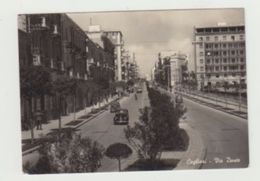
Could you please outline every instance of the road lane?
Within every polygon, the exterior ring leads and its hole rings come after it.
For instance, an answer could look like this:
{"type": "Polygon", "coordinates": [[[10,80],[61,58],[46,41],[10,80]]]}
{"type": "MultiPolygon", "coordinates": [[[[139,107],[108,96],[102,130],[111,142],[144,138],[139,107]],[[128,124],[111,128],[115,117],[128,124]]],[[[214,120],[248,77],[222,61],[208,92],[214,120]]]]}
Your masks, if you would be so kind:
{"type": "Polygon", "coordinates": [[[202,168],[232,168],[247,167],[249,158],[248,157],[248,129],[247,120],[230,115],[199,104],[189,100],[186,98],[184,102],[188,109],[187,115],[190,126],[194,129],[199,132],[203,140],[204,144],[206,148],[206,153],[205,158],[206,164],[202,164],[202,168]],[[231,158],[232,160],[228,159],[231,158]]]}
{"type": "MultiPolygon", "coordinates": [[[[124,125],[114,125],[113,123],[114,113],[110,113],[110,110],[108,110],[103,113],[97,117],[93,119],[81,127],[80,128],[80,134],[84,137],[88,137],[93,140],[97,141],[101,144],[106,148],[111,144],[118,142],[129,144],[124,134],[124,129],[128,126],[124,125]]],[[[136,101],[133,93],[128,97],[124,97],[120,102],[122,108],[128,109],[129,113],[129,125],[132,126],[139,120],[140,113],[139,110],[141,108],[146,104],[147,100],[147,91],[144,85],[143,88],[143,92],[137,94],[138,99],[136,101]]],[[[112,160],[106,157],[101,162],[102,166],[98,171],[118,171],[118,163],[116,160],[112,160]]],[[[137,154],[133,149],[134,153],[127,159],[122,160],[122,165],[127,164],[133,163],[137,158],[137,154]]]]}

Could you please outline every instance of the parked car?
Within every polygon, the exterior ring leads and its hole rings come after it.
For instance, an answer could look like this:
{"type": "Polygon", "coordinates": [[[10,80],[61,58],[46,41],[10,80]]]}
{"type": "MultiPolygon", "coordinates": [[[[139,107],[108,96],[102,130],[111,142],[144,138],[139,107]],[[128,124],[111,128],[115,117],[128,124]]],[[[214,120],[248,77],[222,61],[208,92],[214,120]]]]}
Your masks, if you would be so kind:
{"type": "Polygon", "coordinates": [[[140,88],[138,88],[137,91],[137,93],[142,93],[142,89],[140,88]]]}
{"type": "Polygon", "coordinates": [[[115,101],[111,103],[110,108],[110,112],[113,113],[118,112],[116,111],[120,110],[120,103],[117,101],[115,101]]]}
{"type": "Polygon", "coordinates": [[[115,125],[118,124],[128,124],[129,120],[129,116],[128,111],[127,109],[121,109],[115,113],[114,119],[114,123],[115,125]]]}
{"type": "Polygon", "coordinates": [[[175,99],[175,102],[178,103],[183,103],[183,99],[181,95],[177,95],[175,99]]]}

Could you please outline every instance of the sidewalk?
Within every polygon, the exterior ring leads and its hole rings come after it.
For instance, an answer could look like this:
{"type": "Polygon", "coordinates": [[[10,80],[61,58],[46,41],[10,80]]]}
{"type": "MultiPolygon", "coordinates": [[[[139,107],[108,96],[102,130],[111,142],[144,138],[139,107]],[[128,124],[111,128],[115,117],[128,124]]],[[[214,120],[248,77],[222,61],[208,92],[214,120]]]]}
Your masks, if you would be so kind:
{"type": "Polygon", "coordinates": [[[176,91],[176,93],[180,94],[186,97],[187,98],[199,103],[213,108],[227,113],[230,114],[246,119],[247,119],[247,106],[243,105],[241,105],[240,110],[238,105],[234,105],[233,103],[227,102],[225,100],[221,100],[218,98],[209,98],[196,94],[192,94],[185,92],[176,91]]]}
{"type": "MultiPolygon", "coordinates": [[[[60,120],[56,119],[54,120],[49,120],[47,124],[42,124],[42,130],[36,130],[38,129],[34,128],[34,137],[35,139],[40,138],[46,135],[51,132],[55,129],[58,129],[59,121],[60,120]]],[[[94,109],[96,108],[104,106],[109,104],[113,101],[117,99],[117,97],[111,97],[113,98],[109,98],[108,101],[104,101],[99,104],[101,105],[94,105],[86,108],[77,112],[76,113],[76,120],[82,116],[85,115],[89,114],[94,107],[94,109]]],[[[70,113],[69,115],[61,117],[61,127],[64,128],[72,128],[79,127],[78,123],[76,126],[72,124],[73,125],[68,125],[68,123],[70,123],[73,121],[74,117],[74,113],[70,113]]],[[[22,140],[32,139],[31,138],[31,130],[25,130],[27,131],[22,131],[22,140]]],[[[79,124],[82,125],[89,119],[80,119],[81,123],[79,124]]]]}
{"type": "MultiPolygon", "coordinates": [[[[182,89],[184,90],[177,90],[177,92],[181,92],[197,96],[212,100],[216,100],[223,103],[228,103],[230,105],[237,106],[238,108],[239,102],[239,97],[235,96],[227,95],[226,96],[221,94],[212,93],[204,92],[196,90],[188,90],[182,89]]],[[[243,97],[241,97],[241,107],[247,108],[247,99],[243,97]]]]}
{"type": "MultiPolygon", "coordinates": [[[[163,152],[161,156],[162,159],[176,159],[180,160],[176,167],[174,168],[175,170],[192,169],[198,169],[202,166],[204,158],[205,158],[206,150],[201,136],[199,132],[190,127],[188,123],[189,122],[189,118],[185,118],[187,119],[181,119],[179,123],[180,128],[184,129],[188,135],[189,139],[188,148],[186,151],[171,151],[163,152]]],[[[165,93],[172,97],[173,100],[174,98],[174,94],[160,88],[160,91],[165,93]]]]}
{"type": "Polygon", "coordinates": [[[161,159],[176,159],[180,160],[176,167],[174,168],[175,170],[194,169],[200,169],[203,163],[204,157],[205,159],[206,149],[203,142],[203,141],[199,132],[190,127],[188,123],[188,119],[182,119],[179,124],[180,128],[184,129],[187,133],[189,137],[189,145],[187,150],[185,151],[171,151],[163,152],[161,156],[161,159]]]}

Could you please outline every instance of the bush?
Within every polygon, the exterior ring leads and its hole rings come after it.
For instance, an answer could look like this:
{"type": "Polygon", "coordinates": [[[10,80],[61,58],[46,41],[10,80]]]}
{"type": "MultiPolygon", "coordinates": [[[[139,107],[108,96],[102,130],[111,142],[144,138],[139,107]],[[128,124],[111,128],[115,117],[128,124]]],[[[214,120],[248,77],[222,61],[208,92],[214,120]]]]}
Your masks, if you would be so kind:
{"type": "Polygon", "coordinates": [[[160,158],[161,153],[165,148],[169,148],[169,145],[174,145],[170,148],[176,148],[180,147],[181,141],[181,132],[179,126],[179,120],[185,111],[179,104],[174,105],[173,101],[171,101],[171,97],[165,94],[160,93],[159,91],[154,89],[147,86],[148,94],[150,101],[151,107],[146,107],[141,111],[141,115],[138,122],[132,127],[128,126],[125,131],[125,135],[128,140],[130,144],[136,148],[139,154],[140,158],[155,160],[160,158]]]}
{"type": "Polygon", "coordinates": [[[96,171],[101,165],[100,162],[103,157],[104,150],[102,146],[96,142],[94,142],[88,138],[82,138],[81,136],[74,133],[68,133],[63,137],[61,142],[47,143],[39,150],[40,158],[36,165],[30,168],[27,163],[24,168],[24,171],[31,174],[57,173],[73,173],[92,172],[96,171]]]}

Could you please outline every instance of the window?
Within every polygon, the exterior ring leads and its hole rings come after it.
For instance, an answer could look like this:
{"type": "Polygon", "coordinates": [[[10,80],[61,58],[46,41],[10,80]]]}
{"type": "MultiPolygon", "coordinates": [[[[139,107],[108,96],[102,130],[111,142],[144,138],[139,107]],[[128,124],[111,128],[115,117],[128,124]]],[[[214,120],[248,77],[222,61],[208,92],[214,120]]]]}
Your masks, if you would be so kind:
{"type": "Polygon", "coordinates": [[[215,59],[215,63],[219,63],[219,59],[215,59]]]}
{"type": "Polygon", "coordinates": [[[204,63],[203,59],[200,59],[200,63],[203,64],[204,63]]]}
{"type": "Polygon", "coordinates": [[[235,58],[232,58],[232,63],[235,63],[235,58]]]}
{"type": "Polygon", "coordinates": [[[201,66],[200,69],[200,71],[204,71],[204,67],[201,66]]]}
{"type": "Polygon", "coordinates": [[[72,77],[73,77],[73,71],[71,69],[69,72],[69,76],[72,77]]]}
{"type": "Polygon", "coordinates": [[[227,63],[227,59],[225,57],[223,60],[223,63],[227,63]]]}
{"type": "Polygon", "coordinates": [[[244,35],[240,35],[240,40],[244,40],[244,35]]]}
{"type": "Polygon", "coordinates": [[[219,71],[219,67],[217,65],[215,68],[216,71],[219,71]]]}
{"type": "Polygon", "coordinates": [[[203,44],[201,42],[199,45],[200,48],[203,48],[203,44]]]}
{"type": "Polygon", "coordinates": [[[215,44],[215,48],[218,48],[218,44],[215,44]]]}
{"type": "Polygon", "coordinates": [[[234,55],[235,55],[235,51],[231,51],[231,54],[234,55]]]}
{"type": "Polygon", "coordinates": [[[207,36],[206,39],[206,41],[210,41],[210,37],[207,36]]]}
{"type": "Polygon", "coordinates": [[[233,34],[231,37],[231,40],[235,40],[235,36],[233,34]]]}
{"type": "Polygon", "coordinates": [[[233,47],[232,43],[229,43],[229,48],[232,48],[233,47]]]}
{"type": "Polygon", "coordinates": [[[243,55],[244,53],[244,51],[242,50],[240,50],[240,55],[243,55]]]}
{"type": "Polygon", "coordinates": [[[210,59],[207,59],[207,63],[210,63],[210,59]]]}
{"type": "Polygon", "coordinates": [[[240,58],[240,62],[244,62],[244,58],[240,58]]]}
{"type": "Polygon", "coordinates": [[[200,52],[200,56],[203,56],[203,52],[200,52]]]}
{"type": "Polygon", "coordinates": [[[199,40],[202,41],[203,41],[203,37],[199,37],[199,40]]]}
{"type": "Polygon", "coordinates": [[[227,70],[227,66],[225,66],[223,68],[225,72],[227,70]]]}
{"type": "Polygon", "coordinates": [[[240,47],[244,47],[244,43],[240,43],[239,46],[240,47]]]}
{"type": "Polygon", "coordinates": [[[216,74],[216,78],[219,78],[219,74],[216,74]]]}
{"type": "Polygon", "coordinates": [[[223,48],[226,48],[226,44],[223,44],[223,48]]]}
{"type": "Polygon", "coordinates": [[[224,36],[222,37],[225,42],[226,39],[226,35],[222,35],[224,36]]]}
{"type": "Polygon", "coordinates": [[[214,39],[216,41],[218,41],[218,36],[215,36],[214,39]]]}
{"type": "Polygon", "coordinates": [[[242,70],[244,70],[244,65],[241,65],[240,68],[242,70]]]}
{"type": "Polygon", "coordinates": [[[226,56],[227,54],[227,52],[225,51],[223,51],[223,55],[226,56]]]}

